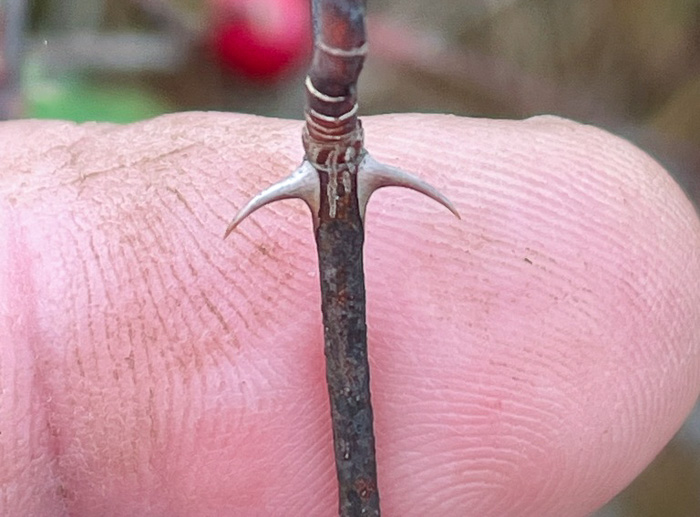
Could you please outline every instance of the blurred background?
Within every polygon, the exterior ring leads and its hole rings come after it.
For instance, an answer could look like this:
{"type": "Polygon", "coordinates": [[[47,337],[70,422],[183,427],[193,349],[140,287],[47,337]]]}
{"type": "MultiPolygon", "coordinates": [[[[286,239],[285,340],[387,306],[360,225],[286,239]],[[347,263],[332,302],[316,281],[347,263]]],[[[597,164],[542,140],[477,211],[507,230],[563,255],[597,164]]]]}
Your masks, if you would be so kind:
{"type": "MultiPolygon", "coordinates": [[[[671,172],[697,206],[700,202],[700,0],[440,0],[369,0],[370,55],[360,82],[361,114],[395,112],[436,112],[472,116],[522,118],[543,113],[552,113],[605,127],[644,148],[671,172]]],[[[0,119],[28,117],[127,122],[182,110],[223,110],[302,119],[303,102],[302,81],[311,51],[309,0],[0,0],[0,119]]],[[[624,492],[599,512],[595,517],[700,517],[700,410],[696,412],[654,463],[624,492]]]]}

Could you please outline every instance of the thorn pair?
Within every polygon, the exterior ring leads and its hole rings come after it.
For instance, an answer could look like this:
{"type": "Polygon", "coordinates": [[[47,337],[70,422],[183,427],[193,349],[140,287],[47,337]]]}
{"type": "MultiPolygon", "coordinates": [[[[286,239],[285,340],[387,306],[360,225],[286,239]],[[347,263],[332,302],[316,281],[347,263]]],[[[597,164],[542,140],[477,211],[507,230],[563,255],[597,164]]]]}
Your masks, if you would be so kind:
{"type": "MultiPolygon", "coordinates": [[[[247,217],[260,208],[275,201],[294,198],[302,199],[310,207],[316,228],[320,201],[320,186],[318,174],[309,161],[305,160],[301,166],[286,178],[272,185],[252,198],[236,215],[227,227],[224,239],[247,217]]],[[[459,219],[459,214],[451,202],[435,188],[417,177],[398,168],[382,164],[374,159],[366,152],[358,168],[357,189],[357,194],[361,217],[364,219],[366,207],[373,192],[383,187],[395,186],[408,188],[423,194],[436,201],[452,212],[459,219]]]]}

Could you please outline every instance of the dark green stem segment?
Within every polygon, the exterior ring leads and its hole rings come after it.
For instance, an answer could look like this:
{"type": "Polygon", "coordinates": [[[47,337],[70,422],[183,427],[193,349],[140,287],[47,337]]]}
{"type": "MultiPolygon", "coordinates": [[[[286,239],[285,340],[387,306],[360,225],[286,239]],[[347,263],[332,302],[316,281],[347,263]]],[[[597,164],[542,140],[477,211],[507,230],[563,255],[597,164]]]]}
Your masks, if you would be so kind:
{"type": "MultiPolygon", "coordinates": [[[[340,187],[336,205],[337,217],[329,217],[329,202],[326,196],[321,196],[320,222],[316,234],[320,274],[325,343],[326,371],[330,401],[335,454],[339,487],[339,515],[343,517],[380,516],[373,428],[373,415],[370,398],[370,387],[363,264],[364,231],[356,197],[356,174],[351,174],[352,188],[346,192],[340,187]]],[[[321,192],[325,192],[329,174],[320,172],[321,192]]]]}

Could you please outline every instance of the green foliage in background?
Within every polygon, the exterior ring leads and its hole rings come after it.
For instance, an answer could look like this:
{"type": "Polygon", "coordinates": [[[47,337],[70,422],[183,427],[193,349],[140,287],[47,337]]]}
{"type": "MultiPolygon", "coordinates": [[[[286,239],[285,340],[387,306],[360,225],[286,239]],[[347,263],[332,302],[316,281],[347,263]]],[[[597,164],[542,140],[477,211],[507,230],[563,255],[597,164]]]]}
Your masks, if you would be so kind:
{"type": "Polygon", "coordinates": [[[46,78],[30,71],[25,74],[24,82],[26,117],[30,118],[71,120],[76,122],[97,121],[104,122],[127,123],[145,119],[174,111],[174,108],[161,98],[135,86],[113,84],[95,79],[89,79],[76,75],[57,78],[46,78]]]}

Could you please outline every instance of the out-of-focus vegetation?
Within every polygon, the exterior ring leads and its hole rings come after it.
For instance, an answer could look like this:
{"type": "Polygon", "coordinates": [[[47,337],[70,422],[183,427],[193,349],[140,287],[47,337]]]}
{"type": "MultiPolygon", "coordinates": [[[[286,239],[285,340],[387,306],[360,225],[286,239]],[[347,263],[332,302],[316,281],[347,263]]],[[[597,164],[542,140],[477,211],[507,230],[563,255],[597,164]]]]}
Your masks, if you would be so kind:
{"type": "MultiPolygon", "coordinates": [[[[577,0],[440,0],[370,0],[370,56],[360,84],[363,114],[405,111],[448,112],[463,115],[519,118],[550,112],[599,125],[625,136],[652,154],[674,174],[696,204],[700,204],[700,0],[577,0]]],[[[241,111],[264,115],[301,118],[303,98],[301,84],[308,48],[289,47],[290,63],[276,75],[254,78],[223,63],[215,44],[223,26],[242,23],[251,35],[260,30],[269,36],[278,6],[289,20],[294,0],[100,0],[33,0],[27,17],[22,65],[25,115],[102,120],[127,121],[175,110],[206,109],[241,111]]],[[[700,426],[697,416],[633,485],[597,515],[604,517],[700,516],[700,426]]]]}
{"type": "Polygon", "coordinates": [[[370,111],[433,111],[520,118],[542,113],[552,113],[600,125],[634,141],[665,164],[696,201],[700,200],[700,0],[672,0],[661,2],[650,0],[586,0],[568,3],[555,0],[498,0],[469,2],[442,0],[438,9],[433,3],[410,0],[386,0],[376,3],[376,13],[382,17],[374,26],[381,41],[373,40],[374,58],[364,79],[372,83],[377,94],[363,104],[370,111]],[[406,40],[400,45],[390,39],[393,33],[406,40]]]}

